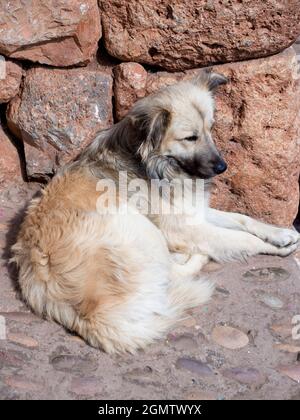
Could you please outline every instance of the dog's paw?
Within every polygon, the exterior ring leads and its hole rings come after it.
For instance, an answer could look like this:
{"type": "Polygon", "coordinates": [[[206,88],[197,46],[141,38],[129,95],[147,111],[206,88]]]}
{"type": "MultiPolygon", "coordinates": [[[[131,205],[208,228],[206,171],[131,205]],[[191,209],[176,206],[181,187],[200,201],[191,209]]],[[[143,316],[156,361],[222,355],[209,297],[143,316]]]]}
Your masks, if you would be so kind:
{"type": "Polygon", "coordinates": [[[279,248],[278,247],[278,252],[275,254],[279,256],[285,257],[289,255],[295,251],[297,250],[298,244],[296,243],[285,247],[279,248]]]}
{"type": "Polygon", "coordinates": [[[290,229],[283,229],[279,228],[274,231],[271,234],[267,235],[266,241],[276,246],[281,248],[288,247],[291,245],[297,244],[300,238],[300,236],[298,232],[290,229]]]}

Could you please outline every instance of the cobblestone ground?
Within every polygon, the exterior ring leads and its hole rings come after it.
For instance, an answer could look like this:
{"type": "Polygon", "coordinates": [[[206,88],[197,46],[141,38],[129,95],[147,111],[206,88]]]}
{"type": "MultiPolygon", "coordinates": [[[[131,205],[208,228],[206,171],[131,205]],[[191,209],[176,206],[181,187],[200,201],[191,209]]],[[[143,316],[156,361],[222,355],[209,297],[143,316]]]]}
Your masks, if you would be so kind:
{"type": "Polygon", "coordinates": [[[216,291],[211,302],[190,312],[175,329],[160,341],[138,354],[111,357],[87,345],[79,338],[67,332],[56,323],[43,320],[33,315],[21,300],[16,286],[15,273],[7,267],[7,248],[13,237],[13,229],[8,225],[13,217],[13,228],[18,226],[16,215],[33,191],[11,190],[8,198],[0,200],[0,242],[2,253],[0,272],[0,399],[179,399],[300,399],[299,381],[300,377],[300,341],[292,338],[292,318],[300,312],[300,284],[297,254],[284,259],[260,256],[243,263],[227,264],[223,266],[210,265],[205,275],[217,283],[216,291]]]}

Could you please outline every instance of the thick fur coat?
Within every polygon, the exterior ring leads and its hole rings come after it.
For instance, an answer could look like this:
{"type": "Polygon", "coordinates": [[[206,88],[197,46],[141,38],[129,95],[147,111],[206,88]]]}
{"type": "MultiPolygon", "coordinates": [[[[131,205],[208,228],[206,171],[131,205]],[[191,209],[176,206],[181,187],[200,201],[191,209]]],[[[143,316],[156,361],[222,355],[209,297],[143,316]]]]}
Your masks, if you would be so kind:
{"type": "MultiPolygon", "coordinates": [[[[213,286],[202,277],[201,268],[211,259],[222,261],[242,258],[260,253],[286,256],[296,248],[299,237],[297,232],[264,224],[243,215],[210,209],[207,190],[207,180],[227,169],[211,137],[214,108],[213,94],[218,85],[227,82],[224,77],[214,73],[204,72],[194,80],[168,87],[138,102],[123,120],[107,130],[101,132],[75,162],[62,169],[36,199],[31,202],[13,249],[14,259],[19,268],[19,282],[24,298],[37,314],[57,321],[70,330],[75,331],[92,345],[111,353],[128,351],[133,352],[160,337],[182,316],[185,309],[206,302],[212,294],[213,286]],[[186,179],[202,179],[205,184],[205,193],[200,197],[201,213],[191,205],[190,210],[179,214],[150,213],[145,215],[129,204],[126,211],[121,214],[116,210],[124,205],[119,186],[119,174],[126,171],[129,180],[142,179],[149,187],[152,180],[165,180],[179,183],[186,179]],[[99,201],[99,180],[110,180],[117,188],[106,194],[107,201],[99,201]],[[173,252],[184,255],[185,263],[180,264],[174,260],[173,252]]],[[[172,209],[177,206],[175,193],[168,196],[172,209]]]]}

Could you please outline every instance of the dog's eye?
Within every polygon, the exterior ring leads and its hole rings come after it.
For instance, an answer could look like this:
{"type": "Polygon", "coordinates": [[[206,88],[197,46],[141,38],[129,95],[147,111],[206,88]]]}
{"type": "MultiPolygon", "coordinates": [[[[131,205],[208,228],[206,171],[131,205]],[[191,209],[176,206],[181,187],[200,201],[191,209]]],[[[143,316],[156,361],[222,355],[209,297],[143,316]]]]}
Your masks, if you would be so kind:
{"type": "Polygon", "coordinates": [[[199,137],[194,135],[192,136],[191,136],[184,138],[184,140],[189,141],[196,141],[198,138],[199,137]]]}

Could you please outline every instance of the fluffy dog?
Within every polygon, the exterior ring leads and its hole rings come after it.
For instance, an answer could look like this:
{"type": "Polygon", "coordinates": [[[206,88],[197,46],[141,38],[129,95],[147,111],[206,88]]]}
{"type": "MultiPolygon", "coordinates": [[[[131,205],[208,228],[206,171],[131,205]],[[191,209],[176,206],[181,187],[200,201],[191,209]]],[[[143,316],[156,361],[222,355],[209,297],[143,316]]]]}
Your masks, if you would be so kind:
{"type": "MultiPolygon", "coordinates": [[[[211,137],[214,108],[213,94],[218,85],[226,83],[225,76],[203,71],[197,78],[170,86],[138,102],[124,119],[109,129],[100,132],[78,159],[61,170],[43,191],[41,197],[33,200],[30,205],[13,249],[14,259],[19,267],[19,281],[23,296],[36,313],[56,321],[79,334],[93,346],[100,347],[109,352],[133,352],[160,337],[182,314],[185,309],[207,301],[213,290],[212,284],[198,277],[201,268],[210,259],[221,261],[242,258],[260,253],[286,256],[296,249],[299,236],[297,232],[268,225],[239,214],[222,212],[209,208],[207,191],[200,202],[205,208],[204,217],[191,205],[191,210],[181,214],[141,214],[129,205],[124,215],[114,211],[124,205],[119,188],[116,200],[99,201],[98,180],[108,180],[118,185],[119,173],[125,170],[130,180],[142,179],[148,186],[153,179],[179,182],[185,179],[198,179],[207,180],[226,170],[226,166],[211,137]],[[175,263],[172,254],[176,252],[186,255],[186,264],[175,263]]],[[[170,194],[171,206],[174,210],[177,205],[175,194],[170,194]]]]}

